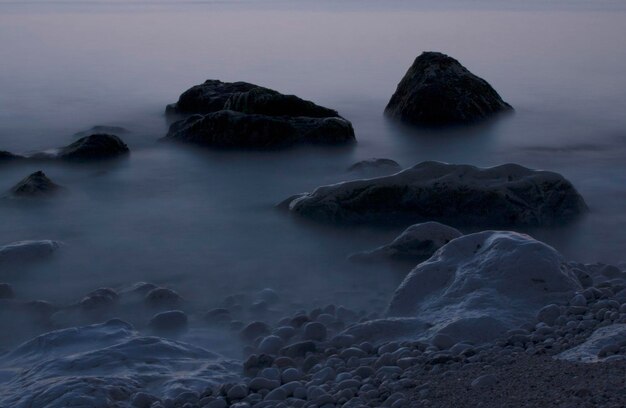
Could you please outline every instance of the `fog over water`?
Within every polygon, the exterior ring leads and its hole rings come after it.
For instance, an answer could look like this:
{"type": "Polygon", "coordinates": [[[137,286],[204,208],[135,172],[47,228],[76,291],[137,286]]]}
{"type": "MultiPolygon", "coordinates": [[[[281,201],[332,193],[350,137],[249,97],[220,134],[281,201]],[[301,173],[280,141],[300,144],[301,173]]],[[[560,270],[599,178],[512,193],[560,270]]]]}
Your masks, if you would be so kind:
{"type": "MultiPolygon", "coordinates": [[[[288,2],[129,3],[121,2],[0,2],[0,149],[20,153],[67,145],[77,138],[73,134],[96,125],[120,125],[131,131],[121,136],[133,152],[127,160],[83,165],[34,163],[0,166],[0,188],[3,192],[36,169],[70,190],[66,196],[37,204],[5,199],[0,202],[0,244],[29,239],[55,239],[66,244],[55,258],[42,263],[0,269],[0,282],[10,282],[21,298],[70,303],[99,286],[123,287],[142,280],[175,287],[182,296],[206,308],[217,305],[226,295],[272,287],[289,298],[295,310],[331,302],[380,312],[406,271],[383,265],[371,268],[348,263],[347,254],[385,244],[403,229],[341,228],[298,222],[273,206],[292,194],[355,177],[345,171],[355,161],[372,157],[392,158],[406,168],[427,159],[487,166],[510,162],[563,173],[582,192],[591,210],[589,216],[565,229],[531,231],[532,235],[549,243],[573,261],[617,263],[626,260],[626,52],[626,10],[617,3],[563,2],[549,8],[517,1],[506,5],[486,2],[469,12],[462,3],[358,2],[288,2]],[[269,152],[214,151],[156,143],[168,130],[163,108],[187,88],[209,78],[256,83],[337,109],[355,128],[358,144],[350,147],[300,148],[269,152]],[[410,129],[384,119],[382,112],[395,87],[416,56],[427,49],[446,52],[492,84],[517,113],[480,126],[446,131],[410,129]]],[[[1,347],[24,339],[19,332],[2,338],[1,347]]]]}

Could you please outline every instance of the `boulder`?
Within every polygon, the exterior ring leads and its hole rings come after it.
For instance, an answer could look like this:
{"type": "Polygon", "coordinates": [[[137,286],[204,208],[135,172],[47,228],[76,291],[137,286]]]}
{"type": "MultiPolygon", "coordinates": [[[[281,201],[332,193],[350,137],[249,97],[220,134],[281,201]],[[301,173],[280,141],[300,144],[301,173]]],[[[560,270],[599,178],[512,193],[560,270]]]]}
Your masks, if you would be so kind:
{"type": "Polygon", "coordinates": [[[33,173],[19,182],[9,191],[8,195],[12,197],[21,198],[30,198],[49,197],[57,194],[64,189],[55,183],[47,177],[43,171],[38,171],[33,173]]]}
{"type": "Polygon", "coordinates": [[[293,196],[278,206],[287,209],[293,214],[323,222],[336,223],[374,223],[438,221],[449,224],[486,227],[533,226],[548,226],[562,224],[575,219],[588,210],[584,200],[568,180],[557,173],[533,170],[514,164],[507,164],[489,168],[480,168],[469,165],[454,165],[431,161],[422,163],[393,175],[377,178],[357,180],[320,187],[312,192],[293,196]]]}
{"type": "Polygon", "coordinates": [[[217,80],[207,80],[202,84],[194,86],[182,94],[177,103],[169,105],[165,112],[189,114],[204,114],[216,112],[222,110],[231,110],[251,114],[260,114],[272,116],[288,116],[292,117],[299,116],[323,118],[321,117],[339,117],[338,113],[334,110],[319,106],[310,101],[304,100],[294,95],[285,95],[273,90],[244,82],[224,82],[217,80]]]}
{"type": "Polygon", "coordinates": [[[0,150],[0,163],[8,162],[23,159],[25,158],[22,156],[16,155],[7,151],[4,151],[0,150]]]}
{"type": "Polygon", "coordinates": [[[63,160],[76,160],[80,161],[84,160],[101,159],[105,159],[117,157],[125,155],[129,153],[129,148],[118,136],[107,134],[95,134],[84,137],[69,145],[60,149],[56,157],[63,160]]]}
{"type": "Polygon", "coordinates": [[[590,363],[604,360],[611,355],[616,353],[626,345],[626,324],[613,324],[613,325],[597,328],[583,343],[576,346],[557,355],[556,358],[562,360],[590,363]]]}
{"type": "Polygon", "coordinates": [[[350,260],[359,261],[392,260],[420,262],[429,258],[440,248],[452,240],[463,235],[461,232],[454,228],[437,222],[428,222],[412,225],[390,243],[370,251],[357,253],[350,256],[350,260]]]}
{"type": "Polygon", "coordinates": [[[395,292],[388,308],[387,315],[394,318],[401,317],[417,318],[431,325],[430,334],[443,333],[458,341],[482,342],[491,341],[506,331],[534,321],[536,315],[547,304],[564,304],[574,292],[581,289],[580,284],[561,256],[555,249],[524,234],[502,231],[483,231],[458,238],[445,245],[428,260],[418,265],[404,280],[395,292]]]}
{"type": "Polygon", "coordinates": [[[49,240],[30,240],[26,241],[20,241],[11,243],[0,247],[0,263],[13,262],[22,262],[44,258],[50,256],[61,246],[60,242],[49,240]]]}
{"type": "Polygon", "coordinates": [[[470,123],[486,119],[498,113],[512,110],[511,106],[502,100],[498,93],[483,79],[473,74],[453,58],[438,52],[425,52],[417,57],[399,84],[384,112],[390,117],[407,123],[423,125],[445,125],[470,123]]]}
{"type": "Polygon", "coordinates": [[[172,124],[167,135],[164,139],[167,140],[218,148],[272,148],[289,146],[300,143],[321,144],[334,144],[345,143],[354,141],[354,131],[350,122],[338,117],[326,118],[296,117],[274,117],[266,115],[248,114],[227,110],[223,110],[205,115],[194,115],[172,124]]]}

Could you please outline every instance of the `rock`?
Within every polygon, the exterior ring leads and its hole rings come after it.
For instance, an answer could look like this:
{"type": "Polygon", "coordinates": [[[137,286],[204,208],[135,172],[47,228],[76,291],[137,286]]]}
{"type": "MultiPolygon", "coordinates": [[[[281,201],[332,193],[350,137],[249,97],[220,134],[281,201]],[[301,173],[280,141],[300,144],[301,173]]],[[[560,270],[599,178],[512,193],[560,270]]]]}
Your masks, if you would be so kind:
{"type": "Polygon", "coordinates": [[[193,87],[183,93],[176,104],[169,105],[166,111],[171,113],[204,114],[225,110],[232,110],[245,113],[260,114],[274,116],[338,117],[338,113],[334,110],[322,107],[293,95],[285,95],[273,90],[244,82],[238,82],[230,83],[217,80],[208,80],[201,84],[193,87]]]}
{"type": "Polygon", "coordinates": [[[257,322],[252,322],[246,326],[241,330],[239,334],[241,338],[247,341],[253,341],[258,337],[264,335],[269,334],[270,330],[268,325],[262,322],[256,321],[257,322]]]}
{"type": "Polygon", "coordinates": [[[270,354],[274,355],[278,353],[282,347],[283,348],[285,344],[283,340],[279,336],[271,335],[264,338],[259,345],[258,349],[260,353],[270,354]]]}
{"type": "Polygon", "coordinates": [[[217,308],[208,311],[205,313],[204,318],[205,321],[210,324],[221,325],[229,323],[231,320],[231,315],[228,309],[221,308],[217,308]]]}
{"type": "Polygon", "coordinates": [[[37,260],[51,256],[55,252],[60,248],[61,244],[60,242],[51,240],[29,240],[25,241],[20,241],[11,243],[0,247],[0,263],[10,263],[23,262],[37,260]]]}
{"type": "Polygon", "coordinates": [[[11,285],[7,283],[0,283],[0,299],[11,299],[15,297],[15,294],[13,289],[11,285]]]}
{"type": "Polygon", "coordinates": [[[249,382],[248,386],[251,390],[256,391],[263,389],[270,390],[276,389],[281,386],[280,381],[268,379],[263,377],[255,377],[249,382]]]}
{"type": "Polygon", "coordinates": [[[156,402],[160,400],[153,395],[142,392],[137,392],[139,393],[134,394],[131,400],[131,406],[138,408],[149,408],[156,402]]]}
{"type": "Polygon", "coordinates": [[[372,158],[360,161],[352,165],[347,169],[349,172],[362,173],[367,175],[371,174],[382,175],[393,174],[398,172],[402,170],[401,166],[395,161],[390,159],[382,158],[372,158]]]}
{"type": "Polygon", "coordinates": [[[74,160],[78,161],[100,159],[107,159],[127,155],[129,152],[128,146],[117,136],[108,134],[94,134],[82,138],[58,151],[57,158],[64,160],[74,160]]]}
{"type": "Polygon", "coordinates": [[[303,330],[303,337],[305,340],[309,340],[322,341],[326,339],[327,334],[327,330],[325,326],[321,323],[317,322],[309,322],[304,325],[303,330]]]}
{"type": "Polygon", "coordinates": [[[431,341],[432,345],[436,347],[440,350],[446,350],[451,348],[456,342],[453,338],[445,334],[439,333],[435,335],[431,341]]]}
{"type": "Polygon", "coordinates": [[[183,311],[177,310],[172,310],[159,313],[155,315],[150,319],[149,326],[151,329],[157,332],[181,332],[186,330],[188,326],[188,317],[183,311]]]}
{"type": "Polygon", "coordinates": [[[584,200],[572,185],[560,175],[552,172],[532,170],[515,164],[507,164],[489,168],[480,168],[468,165],[454,165],[437,162],[423,162],[411,168],[390,176],[346,182],[320,187],[312,192],[297,196],[281,206],[288,208],[291,213],[323,222],[335,223],[418,222],[433,220],[456,225],[489,226],[545,226],[561,224],[575,219],[588,210],[584,200]]]}
{"type": "Polygon", "coordinates": [[[389,305],[387,315],[393,317],[415,317],[433,324],[430,333],[443,333],[458,341],[466,341],[477,343],[491,341],[505,332],[532,321],[545,304],[565,303],[580,286],[577,280],[559,253],[551,247],[526,235],[513,232],[485,231],[457,238],[442,248],[429,260],[418,265],[404,280],[395,292],[389,305]]]}
{"type": "Polygon", "coordinates": [[[551,304],[544,307],[538,312],[537,317],[537,321],[545,323],[550,326],[554,325],[555,321],[561,314],[559,306],[554,304],[551,304]]]}
{"type": "Polygon", "coordinates": [[[144,299],[147,304],[152,307],[161,308],[174,308],[179,306],[182,302],[182,298],[176,292],[172,290],[167,288],[163,288],[159,287],[151,290],[147,294],[144,299]]]}
{"type": "Polygon", "coordinates": [[[351,123],[340,117],[324,118],[296,117],[274,117],[265,115],[247,114],[227,110],[223,110],[205,115],[194,115],[172,124],[164,140],[174,141],[217,148],[250,148],[257,149],[285,147],[300,143],[319,144],[331,144],[347,143],[355,141],[354,132],[351,123]]]}
{"type": "Polygon", "coordinates": [[[292,358],[305,357],[309,352],[313,352],[317,351],[317,347],[314,341],[303,341],[296,343],[292,344],[281,349],[281,354],[288,357],[292,358]]]}
{"type": "Polygon", "coordinates": [[[474,388],[489,388],[493,386],[497,383],[497,378],[492,374],[487,374],[479,377],[475,379],[471,382],[471,387],[474,388]]]}
{"type": "Polygon", "coordinates": [[[80,305],[82,309],[87,310],[101,309],[115,305],[119,301],[119,296],[113,289],[109,288],[100,288],[88,294],[81,300],[80,305]]]}
{"type": "Polygon", "coordinates": [[[232,387],[228,390],[227,395],[230,400],[234,400],[243,399],[248,395],[248,387],[244,385],[240,384],[237,384],[232,387]]]}
{"type": "Polygon", "coordinates": [[[587,306],[587,301],[585,297],[581,294],[576,294],[570,301],[570,305],[573,306],[579,307],[583,307],[587,306]]]}
{"type": "Polygon", "coordinates": [[[38,171],[33,173],[19,182],[12,188],[10,190],[8,194],[10,197],[21,198],[37,198],[54,196],[64,189],[62,187],[56,184],[45,175],[43,171],[38,171]]]}
{"type": "Polygon", "coordinates": [[[7,162],[15,161],[19,160],[24,159],[24,157],[5,151],[0,150],[0,164],[7,162]]]}
{"type": "Polygon", "coordinates": [[[444,54],[436,52],[425,52],[418,56],[401,81],[385,109],[385,113],[392,118],[412,124],[427,125],[441,125],[464,124],[486,119],[502,112],[511,111],[512,107],[501,99],[497,92],[484,80],[474,75],[456,60],[444,54]]]}
{"type": "Polygon", "coordinates": [[[116,126],[97,125],[87,130],[78,132],[73,135],[80,138],[96,134],[109,134],[116,135],[129,133],[128,129],[122,127],[116,126]]]}
{"type": "Polygon", "coordinates": [[[461,232],[456,229],[437,222],[427,222],[413,225],[408,228],[400,235],[390,243],[373,250],[354,254],[350,256],[350,259],[356,261],[371,261],[388,259],[397,260],[419,262],[423,261],[431,257],[434,252],[452,240],[463,235],[461,232]]]}
{"type": "Polygon", "coordinates": [[[596,329],[583,343],[577,346],[558,354],[555,358],[563,360],[590,363],[604,360],[608,355],[604,351],[610,349],[617,350],[621,347],[626,345],[626,324],[615,324],[596,329]]]}

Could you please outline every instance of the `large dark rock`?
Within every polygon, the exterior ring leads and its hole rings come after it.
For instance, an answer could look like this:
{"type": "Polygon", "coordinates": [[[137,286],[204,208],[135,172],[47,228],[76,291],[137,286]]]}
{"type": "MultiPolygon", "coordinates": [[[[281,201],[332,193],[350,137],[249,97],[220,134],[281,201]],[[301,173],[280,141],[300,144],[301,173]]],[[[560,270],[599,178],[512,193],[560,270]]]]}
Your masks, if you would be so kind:
{"type": "Polygon", "coordinates": [[[19,182],[10,190],[9,195],[13,197],[28,198],[48,197],[56,194],[63,190],[63,187],[56,184],[45,175],[43,171],[38,171],[33,173],[19,182]]]}
{"type": "Polygon", "coordinates": [[[231,110],[251,114],[260,114],[273,116],[338,117],[338,113],[334,110],[319,106],[314,103],[300,98],[294,95],[285,95],[273,90],[244,82],[229,83],[216,80],[207,80],[203,84],[197,85],[184,92],[177,103],[168,105],[167,112],[190,114],[205,114],[225,110],[231,110]]]}
{"type": "Polygon", "coordinates": [[[0,150],[0,163],[18,160],[25,158],[22,156],[16,155],[7,151],[4,151],[0,150]]]}
{"type": "Polygon", "coordinates": [[[95,134],[112,134],[116,135],[129,133],[129,130],[123,127],[115,126],[100,125],[96,125],[87,130],[81,131],[74,134],[74,136],[79,137],[83,137],[95,134]]]}
{"type": "Polygon", "coordinates": [[[423,162],[411,168],[390,176],[352,181],[321,187],[312,192],[292,197],[280,205],[294,214],[319,221],[336,223],[405,222],[437,221],[454,225],[489,227],[512,226],[543,226],[561,224],[572,220],[586,212],[587,207],[583,199],[570,182],[557,173],[532,170],[512,163],[485,169],[467,165],[454,165],[437,162],[423,162]]]}
{"type": "Polygon", "coordinates": [[[220,148],[269,148],[290,146],[299,143],[326,144],[344,143],[354,141],[354,132],[350,122],[338,117],[326,118],[294,117],[276,117],[254,114],[247,114],[226,110],[222,110],[217,112],[205,115],[193,115],[172,125],[165,139],[194,144],[220,148]]]}
{"type": "Polygon", "coordinates": [[[418,56],[399,84],[394,94],[385,109],[385,113],[391,117],[411,124],[430,125],[443,125],[471,123],[488,118],[498,113],[512,110],[511,106],[502,100],[498,93],[484,80],[473,74],[453,58],[439,52],[425,52],[418,56]]]}
{"type": "Polygon", "coordinates": [[[230,83],[217,80],[207,80],[202,84],[194,86],[183,93],[179,98],[178,102],[167,106],[166,112],[173,113],[196,114],[194,113],[204,114],[218,111],[223,109],[228,99],[235,93],[247,92],[259,86],[244,82],[236,82],[230,83]]]}
{"type": "Polygon", "coordinates": [[[55,158],[66,160],[82,160],[103,159],[112,158],[125,155],[129,153],[129,148],[118,136],[106,134],[95,134],[84,137],[69,145],[60,149],[55,158]]]}

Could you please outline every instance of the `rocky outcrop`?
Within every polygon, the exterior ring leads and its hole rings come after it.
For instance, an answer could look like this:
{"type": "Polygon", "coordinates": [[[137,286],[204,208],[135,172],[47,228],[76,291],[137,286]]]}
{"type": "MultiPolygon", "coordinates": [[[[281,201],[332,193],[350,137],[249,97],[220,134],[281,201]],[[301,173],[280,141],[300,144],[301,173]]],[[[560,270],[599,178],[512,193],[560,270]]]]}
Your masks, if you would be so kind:
{"type": "Polygon", "coordinates": [[[462,233],[456,229],[437,222],[427,222],[410,226],[406,230],[390,243],[370,251],[362,252],[350,255],[350,259],[354,261],[367,262],[381,260],[393,260],[402,261],[421,262],[431,257],[437,250],[456,238],[462,236],[462,233]]]}
{"type": "Polygon", "coordinates": [[[484,80],[473,74],[453,58],[439,52],[425,52],[418,56],[399,84],[385,110],[386,115],[407,123],[423,125],[445,125],[470,123],[489,118],[498,113],[512,110],[511,106],[502,100],[498,93],[484,80]]]}
{"type": "Polygon", "coordinates": [[[64,189],[64,188],[56,184],[46,176],[43,171],[38,171],[33,173],[19,182],[9,191],[8,196],[18,198],[34,198],[49,197],[57,194],[64,189]]]}
{"type": "Polygon", "coordinates": [[[442,248],[429,260],[418,265],[405,279],[395,292],[388,308],[387,316],[418,318],[431,324],[433,332],[443,333],[458,341],[485,341],[495,339],[505,331],[533,321],[538,311],[547,304],[567,302],[574,292],[581,289],[580,284],[559,253],[551,247],[528,236],[512,232],[484,231],[455,239],[442,248]]]}
{"type": "Polygon", "coordinates": [[[399,172],[402,168],[396,161],[384,158],[369,158],[371,159],[362,160],[353,164],[348,168],[348,172],[360,174],[367,176],[372,175],[376,175],[378,176],[391,174],[399,172]]]}
{"type": "Polygon", "coordinates": [[[57,158],[64,160],[75,160],[80,161],[98,159],[105,159],[123,156],[129,153],[129,148],[118,136],[107,134],[94,134],[82,138],[58,151],[57,158]]]}
{"type": "Polygon", "coordinates": [[[205,115],[195,115],[173,124],[164,140],[170,140],[199,145],[221,148],[269,148],[290,146],[299,143],[322,144],[333,144],[350,142],[354,140],[354,132],[350,122],[338,117],[328,118],[288,117],[274,117],[265,115],[249,114],[226,110],[216,112],[205,115]]]}
{"type": "Polygon", "coordinates": [[[193,87],[181,95],[178,102],[167,107],[165,112],[194,115],[172,124],[168,133],[164,139],[219,148],[266,148],[283,147],[301,143],[338,144],[355,141],[354,131],[350,122],[340,117],[336,111],[321,106],[293,95],[285,95],[273,90],[244,82],[227,83],[216,80],[209,80],[204,83],[193,87]]]}
{"type": "Polygon", "coordinates": [[[111,134],[116,135],[129,133],[129,130],[123,127],[118,126],[96,125],[87,130],[81,131],[74,134],[74,136],[79,137],[84,137],[89,136],[95,134],[111,134]]]}
{"type": "Polygon", "coordinates": [[[288,208],[292,214],[323,222],[340,223],[374,223],[439,221],[445,224],[487,227],[518,226],[550,226],[572,221],[586,211],[587,207],[583,199],[570,182],[557,173],[533,170],[514,164],[508,164],[490,168],[479,168],[468,165],[455,165],[436,162],[423,162],[411,168],[390,176],[352,181],[320,187],[310,193],[293,196],[280,206],[288,208]]]}

